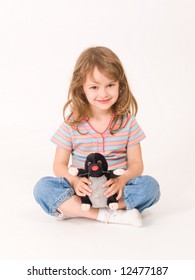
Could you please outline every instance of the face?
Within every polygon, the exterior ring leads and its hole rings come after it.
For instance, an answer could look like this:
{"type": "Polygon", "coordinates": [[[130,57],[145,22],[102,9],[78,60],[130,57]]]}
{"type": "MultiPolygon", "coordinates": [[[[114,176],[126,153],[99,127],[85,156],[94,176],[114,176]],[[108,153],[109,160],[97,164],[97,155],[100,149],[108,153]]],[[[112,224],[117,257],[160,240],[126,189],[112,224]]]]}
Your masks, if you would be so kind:
{"type": "Polygon", "coordinates": [[[119,82],[111,79],[105,76],[101,73],[99,71],[96,67],[93,73],[93,79],[88,75],[87,74],[86,80],[83,86],[84,91],[87,99],[90,105],[90,108],[93,113],[98,112],[108,112],[110,111],[113,104],[117,101],[119,93],[119,82]]]}

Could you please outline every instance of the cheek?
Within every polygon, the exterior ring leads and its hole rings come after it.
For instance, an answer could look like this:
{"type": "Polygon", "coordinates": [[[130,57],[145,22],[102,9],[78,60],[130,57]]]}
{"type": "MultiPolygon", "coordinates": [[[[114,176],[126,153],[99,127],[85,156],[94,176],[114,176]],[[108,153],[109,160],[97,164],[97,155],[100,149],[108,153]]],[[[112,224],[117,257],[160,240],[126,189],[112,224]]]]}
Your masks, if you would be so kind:
{"type": "Polygon", "coordinates": [[[117,84],[117,86],[113,88],[113,95],[115,95],[118,99],[119,91],[119,86],[117,84]]]}
{"type": "Polygon", "coordinates": [[[91,93],[85,93],[86,98],[90,104],[91,100],[92,102],[94,98],[94,95],[91,93]]]}
{"type": "Polygon", "coordinates": [[[119,96],[119,90],[118,89],[113,93],[113,97],[117,100],[119,96]]]}

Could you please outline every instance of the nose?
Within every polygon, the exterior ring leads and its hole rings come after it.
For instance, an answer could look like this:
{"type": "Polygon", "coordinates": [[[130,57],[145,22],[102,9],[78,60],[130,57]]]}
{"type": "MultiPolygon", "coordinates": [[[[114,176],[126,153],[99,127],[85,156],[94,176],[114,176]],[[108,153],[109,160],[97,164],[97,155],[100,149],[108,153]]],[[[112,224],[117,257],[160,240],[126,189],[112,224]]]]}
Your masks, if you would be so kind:
{"type": "Polygon", "coordinates": [[[103,98],[102,99],[107,97],[107,93],[105,88],[102,88],[99,94],[99,97],[103,98]]]}
{"type": "Polygon", "coordinates": [[[100,168],[96,165],[92,166],[92,171],[96,171],[100,168]]]}

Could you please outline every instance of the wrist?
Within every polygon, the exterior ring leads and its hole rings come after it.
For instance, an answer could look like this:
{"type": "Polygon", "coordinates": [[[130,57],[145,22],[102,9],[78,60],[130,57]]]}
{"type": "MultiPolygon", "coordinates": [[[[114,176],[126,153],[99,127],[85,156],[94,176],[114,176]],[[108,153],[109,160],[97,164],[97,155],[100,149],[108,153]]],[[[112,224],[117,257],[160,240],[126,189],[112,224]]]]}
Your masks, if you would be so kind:
{"type": "Polygon", "coordinates": [[[120,176],[121,178],[121,180],[124,186],[128,183],[128,181],[132,179],[132,177],[128,171],[126,170],[124,174],[120,176]]]}
{"type": "Polygon", "coordinates": [[[72,184],[72,186],[75,191],[76,186],[78,183],[80,179],[81,178],[75,177],[72,181],[71,186],[72,184]]]}

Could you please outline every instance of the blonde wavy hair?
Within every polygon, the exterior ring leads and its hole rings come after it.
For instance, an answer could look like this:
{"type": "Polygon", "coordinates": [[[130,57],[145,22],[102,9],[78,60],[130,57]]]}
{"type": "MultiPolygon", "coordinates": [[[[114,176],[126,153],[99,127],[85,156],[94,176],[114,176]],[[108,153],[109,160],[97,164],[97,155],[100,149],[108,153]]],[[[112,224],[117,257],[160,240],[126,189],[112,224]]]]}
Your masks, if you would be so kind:
{"type": "Polygon", "coordinates": [[[83,51],[76,62],[69,89],[68,96],[68,100],[64,106],[63,111],[63,115],[65,122],[74,127],[78,129],[78,125],[82,122],[84,118],[90,118],[90,113],[89,104],[83,89],[83,84],[85,83],[88,73],[93,78],[93,72],[95,67],[105,76],[110,78],[115,81],[119,81],[119,95],[117,101],[113,105],[111,109],[114,116],[110,129],[110,133],[113,134],[120,129],[123,125],[123,119],[125,114],[132,115],[136,115],[138,108],[136,100],[133,95],[129,87],[128,83],[122,64],[117,56],[113,51],[108,48],[100,46],[89,48],[83,51]],[[70,109],[70,113],[68,117],[65,116],[65,113],[68,108],[70,109]],[[114,128],[115,124],[119,121],[119,125],[116,130],[114,128]]]}

